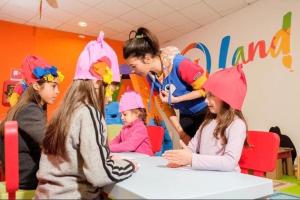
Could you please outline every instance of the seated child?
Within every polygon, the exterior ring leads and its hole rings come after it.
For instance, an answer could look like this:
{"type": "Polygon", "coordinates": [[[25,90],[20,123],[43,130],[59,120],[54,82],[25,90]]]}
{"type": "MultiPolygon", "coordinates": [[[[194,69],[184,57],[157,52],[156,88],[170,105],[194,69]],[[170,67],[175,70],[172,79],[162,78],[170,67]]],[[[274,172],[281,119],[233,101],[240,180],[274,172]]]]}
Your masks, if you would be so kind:
{"type": "Polygon", "coordinates": [[[36,189],[38,182],[36,175],[38,170],[41,153],[41,149],[40,147],[45,136],[46,125],[47,121],[47,106],[54,103],[59,93],[59,83],[63,80],[63,76],[57,68],[51,65],[45,60],[36,56],[30,55],[25,58],[21,66],[22,74],[22,79],[16,86],[13,93],[9,97],[9,101],[11,106],[5,118],[0,125],[0,155],[4,164],[4,137],[4,126],[5,122],[13,120],[18,122],[18,136],[19,144],[18,142],[19,165],[19,189],[30,190],[36,189]]]}
{"type": "Polygon", "coordinates": [[[81,53],[77,63],[74,79],[56,113],[49,123],[43,143],[43,150],[40,161],[37,176],[39,183],[35,193],[35,199],[100,199],[103,186],[122,181],[130,177],[138,169],[137,164],[133,161],[122,159],[115,160],[111,155],[105,141],[107,140],[106,124],[103,116],[104,104],[106,100],[104,93],[111,94],[109,86],[113,79],[120,76],[118,68],[117,57],[113,50],[103,39],[105,33],[101,32],[97,40],[89,42],[81,53]]]}
{"type": "Polygon", "coordinates": [[[119,110],[121,113],[121,117],[124,125],[119,135],[114,138],[109,144],[109,149],[110,147],[111,152],[136,152],[146,154],[152,156],[153,154],[151,145],[146,126],[145,127],[146,115],[147,115],[146,110],[143,104],[141,96],[137,93],[133,91],[126,91],[121,97],[120,101],[119,110]]]}
{"type": "Polygon", "coordinates": [[[191,165],[192,169],[205,170],[232,171],[240,172],[239,161],[246,137],[247,125],[245,120],[241,111],[242,105],[246,94],[247,86],[246,80],[241,65],[218,71],[210,76],[208,80],[204,83],[203,87],[207,93],[206,96],[206,100],[208,107],[208,112],[203,123],[198,130],[196,134],[192,139],[187,146],[181,141],[183,149],[177,150],[166,151],[163,156],[169,162],[168,167],[177,167],[187,165],[191,165]]]}

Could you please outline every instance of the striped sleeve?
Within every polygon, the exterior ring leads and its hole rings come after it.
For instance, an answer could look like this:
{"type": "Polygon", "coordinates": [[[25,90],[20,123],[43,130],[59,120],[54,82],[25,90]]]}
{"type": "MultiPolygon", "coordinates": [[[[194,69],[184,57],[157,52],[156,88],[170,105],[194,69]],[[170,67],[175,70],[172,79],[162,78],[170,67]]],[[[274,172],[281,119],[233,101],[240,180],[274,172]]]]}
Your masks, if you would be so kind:
{"type": "Polygon", "coordinates": [[[134,164],[127,160],[111,160],[109,157],[110,151],[106,145],[103,126],[104,120],[100,113],[90,106],[86,106],[81,116],[81,121],[80,144],[80,153],[83,159],[83,171],[88,181],[95,187],[101,187],[108,184],[121,181],[126,179],[130,177],[134,171],[134,164]]]}

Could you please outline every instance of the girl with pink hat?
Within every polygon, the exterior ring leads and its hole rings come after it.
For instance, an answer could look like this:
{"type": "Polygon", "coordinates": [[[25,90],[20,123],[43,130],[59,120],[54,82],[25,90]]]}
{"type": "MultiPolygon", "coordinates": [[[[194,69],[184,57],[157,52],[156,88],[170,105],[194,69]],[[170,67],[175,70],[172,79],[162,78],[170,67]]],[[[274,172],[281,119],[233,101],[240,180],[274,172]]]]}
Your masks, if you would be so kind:
{"type": "Polygon", "coordinates": [[[160,49],[158,40],[148,29],[141,27],[134,31],[130,31],[130,39],[125,42],[123,49],[123,56],[134,74],[147,77],[147,78],[151,85],[150,99],[151,98],[154,90],[158,95],[154,95],[154,100],[160,105],[160,109],[164,112],[169,119],[182,140],[187,144],[192,136],[194,136],[197,130],[203,121],[207,108],[205,101],[205,93],[202,87],[203,83],[207,80],[207,73],[203,68],[180,54],[178,48],[170,46],[162,49],[160,49]],[[174,110],[178,108],[180,115],[179,121],[174,110]]]}
{"type": "Polygon", "coordinates": [[[117,159],[113,160],[110,154],[110,151],[106,144],[107,138],[107,129],[104,118],[104,103],[111,93],[108,86],[114,81],[118,81],[120,77],[116,55],[112,49],[104,40],[104,35],[102,31],[97,40],[89,42],[84,49],[79,57],[73,82],[67,92],[60,106],[48,125],[45,138],[43,141],[43,150],[37,175],[39,183],[35,193],[35,198],[40,199],[98,199],[101,191],[101,187],[105,185],[124,180],[130,177],[137,168],[134,162],[127,160],[117,159]]]}
{"type": "Polygon", "coordinates": [[[8,112],[5,118],[0,125],[0,133],[1,137],[0,139],[1,147],[3,147],[2,139],[4,130],[4,122],[14,120],[18,121],[19,145],[19,188],[30,190],[37,188],[38,181],[36,177],[36,173],[38,169],[41,152],[40,146],[42,145],[42,141],[45,135],[47,116],[47,104],[53,104],[59,92],[58,85],[63,79],[63,75],[58,71],[56,67],[50,65],[44,60],[35,56],[27,56],[23,62],[21,68],[23,80],[16,86],[13,94],[9,97],[12,106],[8,112]]]}
{"type": "Polygon", "coordinates": [[[121,113],[121,117],[124,125],[119,135],[117,136],[110,142],[109,147],[112,152],[136,152],[146,154],[152,156],[153,154],[151,145],[146,126],[145,127],[147,114],[146,110],[143,104],[141,96],[137,93],[133,91],[126,91],[121,97],[119,106],[119,110],[121,113]]]}
{"type": "Polygon", "coordinates": [[[246,137],[247,125],[245,120],[241,111],[242,106],[246,93],[247,85],[244,73],[241,65],[225,69],[212,74],[203,86],[207,93],[206,99],[209,110],[202,125],[187,146],[181,141],[181,144],[183,149],[177,150],[166,151],[163,157],[168,160],[168,167],[177,167],[187,165],[191,165],[192,169],[207,170],[230,171],[241,171],[238,164],[245,141],[246,137]]]}

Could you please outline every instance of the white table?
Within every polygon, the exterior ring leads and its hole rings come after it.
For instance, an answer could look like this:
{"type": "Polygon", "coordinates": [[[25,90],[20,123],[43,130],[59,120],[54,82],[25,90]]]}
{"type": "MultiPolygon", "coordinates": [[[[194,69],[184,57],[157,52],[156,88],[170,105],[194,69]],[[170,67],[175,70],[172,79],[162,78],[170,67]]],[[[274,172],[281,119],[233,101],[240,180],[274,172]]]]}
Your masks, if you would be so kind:
{"type": "Polygon", "coordinates": [[[226,198],[251,199],[263,197],[273,193],[273,189],[272,180],[264,178],[233,172],[204,171],[196,170],[192,170],[188,167],[184,168],[167,168],[166,165],[167,161],[160,157],[153,157],[132,153],[120,153],[122,157],[134,158],[140,165],[140,169],[128,179],[122,182],[104,187],[104,192],[108,193],[110,198],[117,199],[188,199],[211,198],[217,198],[222,199],[226,198]]]}

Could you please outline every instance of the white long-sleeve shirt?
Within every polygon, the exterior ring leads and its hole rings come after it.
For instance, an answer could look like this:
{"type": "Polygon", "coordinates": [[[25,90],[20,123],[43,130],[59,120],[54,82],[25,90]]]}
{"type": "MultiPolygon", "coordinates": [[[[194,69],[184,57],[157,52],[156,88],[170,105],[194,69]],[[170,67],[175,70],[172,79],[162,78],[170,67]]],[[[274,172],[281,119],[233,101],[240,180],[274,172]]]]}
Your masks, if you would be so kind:
{"type": "Polygon", "coordinates": [[[213,120],[203,128],[202,134],[200,134],[200,128],[190,142],[188,146],[193,152],[192,159],[192,168],[196,169],[205,170],[230,171],[235,171],[239,172],[240,168],[238,164],[241,154],[246,136],[246,125],[240,118],[236,117],[226,130],[225,133],[227,139],[227,143],[225,146],[221,144],[221,139],[216,139],[213,134],[215,127],[216,129],[217,121],[213,120]]]}

